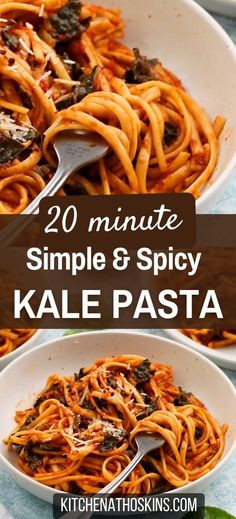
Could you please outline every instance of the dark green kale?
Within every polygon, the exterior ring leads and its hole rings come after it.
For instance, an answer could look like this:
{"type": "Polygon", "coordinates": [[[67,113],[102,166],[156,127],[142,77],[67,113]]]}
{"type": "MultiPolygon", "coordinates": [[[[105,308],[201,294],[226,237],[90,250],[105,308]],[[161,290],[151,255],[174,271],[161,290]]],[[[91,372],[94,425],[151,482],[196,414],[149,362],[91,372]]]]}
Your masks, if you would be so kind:
{"type": "Polygon", "coordinates": [[[84,375],[84,368],[80,368],[79,372],[74,374],[74,379],[76,382],[81,380],[81,379],[84,375]]]}
{"type": "Polygon", "coordinates": [[[83,74],[80,78],[80,85],[77,85],[71,93],[63,96],[56,101],[56,107],[59,111],[67,108],[75,104],[80,102],[86,96],[94,91],[94,83],[96,76],[97,71],[97,67],[95,67],[89,75],[83,74]]]}
{"type": "Polygon", "coordinates": [[[155,494],[160,494],[168,492],[173,489],[173,486],[167,481],[163,478],[161,476],[157,483],[155,488],[152,493],[155,494]]]}
{"type": "Polygon", "coordinates": [[[13,161],[14,160],[19,157],[19,155],[23,152],[24,148],[23,144],[12,138],[4,136],[3,133],[0,133],[0,165],[6,164],[13,161]]]}
{"type": "Polygon", "coordinates": [[[69,485],[69,490],[70,494],[79,495],[82,493],[81,489],[78,487],[76,482],[75,481],[71,481],[69,485]]]}
{"type": "Polygon", "coordinates": [[[164,147],[168,147],[171,146],[178,137],[179,135],[179,128],[168,122],[165,122],[164,135],[163,141],[164,147]]]}
{"type": "Polygon", "coordinates": [[[18,444],[13,443],[12,446],[13,444],[14,449],[17,454],[20,454],[23,448],[23,446],[18,444]]]}
{"type": "Polygon", "coordinates": [[[26,464],[30,467],[33,472],[35,472],[38,468],[38,467],[42,465],[42,461],[41,457],[33,452],[34,444],[31,439],[25,447],[24,446],[24,451],[26,464]]]}
{"type": "Polygon", "coordinates": [[[10,50],[14,51],[14,52],[18,50],[19,43],[19,39],[15,35],[11,34],[11,33],[9,29],[6,29],[2,31],[2,38],[5,44],[10,50]]]}
{"type": "Polygon", "coordinates": [[[174,403],[175,406],[181,406],[188,405],[190,402],[190,398],[193,396],[191,392],[188,392],[184,391],[180,386],[179,389],[179,394],[177,398],[175,398],[174,403]]]}
{"type": "Polygon", "coordinates": [[[155,67],[158,65],[159,61],[158,59],[149,59],[140,53],[138,48],[133,49],[135,57],[134,63],[131,68],[126,71],[125,78],[126,82],[132,84],[140,84],[151,80],[155,80],[157,77],[157,75],[155,67]]]}
{"type": "Polygon", "coordinates": [[[84,71],[83,69],[77,61],[71,60],[70,55],[66,52],[64,48],[64,44],[57,44],[56,49],[56,51],[68,72],[72,80],[76,81],[80,80],[83,75],[84,75],[84,71]]]}
{"type": "Polygon", "coordinates": [[[19,88],[22,101],[24,107],[29,109],[30,110],[34,107],[31,96],[30,95],[28,91],[21,85],[19,85],[19,88]]]}
{"type": "Polygon", "coordinates": [[[49,20],[53,30],[52,35],[55,40],[59,42],[66,42],[71,41],[74,37],[78,38],[89,26],[92,18],[88,18],[82,21],[80,21],[82,6],[81,2],[78,0],[69,0],[66,5],[53,14],[49,20]]]}
{"type": "Polygon", "coordinates": [[[103,443],[101,447],[101,451],[104,452],[115,449],[121,442],[126,436],[126,435],[125,431],[121,430],[117,430],[116,432],[112,433],[108,433],[105,435],[103,443]]]}
{"type": "Polygon", "coordinates": [[[111,376],[113,375],[110,375],[107,380],[110,387],[113,389],[117,388],[117,381],[111,376]]]}
{"type": "Polygon", "coordinates": [[[64,405],[68,407],[68,405],[65,399],[64,393],[62,389],[61,391],[60,385],[59,383],[55,383],[43,394],[37,399],[34,405],[34,408],[38,408],[45,400],[52,398],[54,398],[64,405]]]}
{"type": "Polygon", "coordinates": [[[40,406],[45,400],[46,399],[45,395],[43,395],[37,399],[34,405],[34,408],[36,408],[40,406]]]}
{"type": "Polygon", "coordinates": [[[34,415],[29,415],[26,420],[24,424],[23,423],[23,428],[26,427],[32,423],[36,418],[34,415]]]}
{"type": "Polygon", "coordinates": [[[65,192],[67,196],[84,196],[88,195],[88,193],[84,187],[79,185],[75,187],[76,186],[65,185],[64,188],[65,192]]]}
{"type": "Polygon", "coordinates": [[[140,383],[148,382],[149,381],[151,377],[150,368],[151,362],[147,359],[146,358],[143,362],[134,369],[134,377],[137,382],[140,383]]]}
{"type": "Polygon", "coordinates": [[[198,441],[202,436],[203,431],[198,427],[196,427],[195,432],[195,437],[198,441]]]}
{"type": "Polygon", "coordinates": [[[88,400],[84,400],[82,407],[88,410],[94,411],[95,409],[91,402],[88,400]]]}
{"type": "Polygon", "coordinates": [[[41,450],[50,452],[55,451],[60,451],[60,447],[57,446],[50,443],[38,443],[34,445],[36,449],[40,449],[41,450]]]}
{"type": "Polygon", "coordinates": [[[158,410],[158,406],[159,396],[152,404],[145,408],[145,410],[140,413],[137,417],[137,420],[140,420],[148,417],[156,411],[158,410]]]}
{"type": "Polygon", "coordinates": [[[96,67],[94,67],[90,74],[86,76],[87,75],[83,74],[80,79],[81,84],[75,87],[76,102],[80,102],[86,96],[94,91],[94,83],[98,69],[97,65],[96,67]]]}

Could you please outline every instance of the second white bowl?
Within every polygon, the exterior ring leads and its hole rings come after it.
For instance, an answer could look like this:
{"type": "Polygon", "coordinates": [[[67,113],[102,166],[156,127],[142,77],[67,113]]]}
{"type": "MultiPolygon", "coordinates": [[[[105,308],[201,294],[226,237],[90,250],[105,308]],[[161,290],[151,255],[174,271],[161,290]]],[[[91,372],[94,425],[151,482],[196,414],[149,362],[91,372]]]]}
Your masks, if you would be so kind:
{"type": "Polygon", "coordinates": [[[14,416],[16,408],[27,408],[31,406],[40,390],[42,390],[49,375],[56,372],[69,375],[78,371],[81,367],[90,365],[98,359],[113,355],[128,354],[142,355],[152,360],[173,366],[175,374],[174,381],[177,385],[197,395],[220,422],[229,424],[229,429],[226,440],[226,446],[222,458],[215,468],[198,480],[171,492],[199,492],[203,490],[221,473],[230,459],[236,443],[236,424],[235,420],[236,392],[232,384],[222,371],[204,357],[179,344],[169,340],[154,336],[129,332],[104,332],[87,333],[71,336],[40,345],[17,359],[0,374],[0,402],[1,412],[4,417],[0,425],[0,458],[4,467],[15,481],[26,490],[48,502],[52,502],[53,496],[57,491],[35,481],[20,471],[17,465],[17,460],[14,452],[8,452],[2,441],[14,427],[14,416]]]}

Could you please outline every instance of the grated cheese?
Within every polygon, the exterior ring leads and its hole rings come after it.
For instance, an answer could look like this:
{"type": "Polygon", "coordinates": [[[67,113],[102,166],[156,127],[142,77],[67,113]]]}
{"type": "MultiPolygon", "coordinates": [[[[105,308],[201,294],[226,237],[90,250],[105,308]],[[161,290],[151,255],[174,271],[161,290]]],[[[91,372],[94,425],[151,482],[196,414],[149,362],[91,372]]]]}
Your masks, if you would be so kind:
{"type": "Polygon", "coordinates": [[[64,59],[63,62],[66,64],[72,65],[76,64],[76,62],[72,60],[68,59],[64,59]]]}
{"type": "Polygon", "coordinates": [[[102,428],[103,432],[107,432],[115,435],[118,434],[120,434],[120,432],[123,432],[123,429],[119,429],[114,426],[113,424],[107,421],[104,421],[100,419],[94,419],[89,426],[87,430],[93,426],[96,425],[100,426],[102,428]]]}
{"type": "Polygon", "coordinates": [[[86,397],[89,390],[88,391],[88,387],[86,387],[84,391],[80,400],[80,405],[82,405],[86,397]]]}
{"type": "Polygon", "coordinates": [[[42,76],[36,81],[38,84],[43,80],[47,79],[51,74],[52,73],[49,69],[49,71],[44,72],[42,76]]]}
{"type": "Polygon", "coordinates": [[[46,5],[42,4],[40,6],[39,17],[43,17],[45,6],[46,5]]]}
{"type": "Polygon", "coordinates": [[[20,37],[19,40],[19,42],[25,51],[29,54],[34,55],[34,53],[32,51],[27,45],[24,40],[20,37]]]}
{"type": "Polygon", "coordinates": [[[75,85],[79,85],[82,83],[79,81],[72,80],[62,79],[57,78],[53,80],[55,81],[55,82],[71,86],[75,85]]]}
{"type": "Polygon", "coordinates": [[[27,28],[32,30],[33,29],[33,25],[28,22],[25,23],[27,24],[25,24],[27,28]]]}
{"type": "Polygon", "coordinates": [[[0,18],[0,22],[4,23],[8,22],[8,20],[4,18],[0,18]]]}
{"type": "Polygon", "coordinates": [[[50,89],[45,93],[44,93],[47,98],[51,97],[53,93],[54,92],[50,89]]]}
{"type": "Polygon", "coordinates": [[[1,111],[0,114],[0,130],[9,136],[16,139],[21,142],[26,142],[28,139],[28,132],[31,127],[32,129],[32,126],[21,126],[15,123],[14,119],[9,115],[1,111]]]}
{"type": "Polygon", "coordinates": [[[123,391],[124,390],[123,385],[122,387],[118,380],[116,380],[116,383],[117,387],[123,391]]]}

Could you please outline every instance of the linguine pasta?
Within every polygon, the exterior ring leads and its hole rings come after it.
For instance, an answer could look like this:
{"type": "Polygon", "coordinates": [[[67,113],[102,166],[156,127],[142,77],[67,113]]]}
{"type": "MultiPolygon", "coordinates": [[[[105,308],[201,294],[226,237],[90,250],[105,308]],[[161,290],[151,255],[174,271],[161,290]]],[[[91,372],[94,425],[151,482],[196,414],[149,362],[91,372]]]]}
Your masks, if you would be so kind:
{"type": "Polygon", "coordinates": [[[136,49],[132,50],[120,43],[124,30],[124,24],[119,9],[107,9],[89,4],[82,4],[77,0],[27,0],[17,1],[2,0],[0,9],[0,213],[21,213],[44,187],[55,171],[56,159],[53,148],[53,139],[58,132],[68,129],[81,129],[99,133],[110,145],[110,154],[96,164],[85,168],[72,178],[60,193],[65,194],[85,193],[90,195],[113,194],[186,192],[191,193],[197,198],[211,177],[217,164],[220,135],[226,120],[218,116],[212,123],[203,108],[184,90],[181,82],[156,59],[147,59],[136,49]]]}
{"type": "Polygon", "coordinates": [[[74,493],[96,493],[110,482],[129,464],[135,453],[135,435],[142,431],[155,431],[165,439],[165,444],[161,449],[153,452],[145,457],[119,489],[119,493],[156,493],[182,487],[208,473],[220,459],[224,448],[227,425],[220,426],[217,421],[200,401],[193,395],[184,391],[173,384],[173,372],[172,367],[151,362],[140,356],[126,355],[99,360],[91,367],[83,369],[73,376],[67,377],[56,374],[50,376],[44,389],[38,396],[32,408],[16,412],[17,427],[5,441],[9,450],[14,449],[17,453],[19,468],[36,481],[62,491],[74,493]]]}
{"type": "Polygon", "coordinates": [[[29,340],[34,334],[37,331],[33,329],[32,330],[22,329],[0,329],[0,358],[12,352],[29,340]]]}
{"type": "Polygon", "coordinates": [[[194,329],[184,329],[180,330],[183,334],[200,344],[212,349],[218,349],[230,346],[236,345],[236,330],[224,330],[204,329],[200,330],[194,329]]]}

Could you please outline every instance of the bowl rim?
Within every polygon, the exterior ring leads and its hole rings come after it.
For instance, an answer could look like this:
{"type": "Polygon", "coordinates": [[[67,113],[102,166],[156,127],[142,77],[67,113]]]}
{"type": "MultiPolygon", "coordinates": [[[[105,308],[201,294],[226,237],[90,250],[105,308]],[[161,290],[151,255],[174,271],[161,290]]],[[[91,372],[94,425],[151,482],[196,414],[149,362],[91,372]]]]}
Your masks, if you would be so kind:
{"type": "MultiPolygon", "coordinates": [[[[199,4],[194,0],[181,0],[181,2],[187,6],[191,6],[192,10],[201,16],[215,31],[221,39],[227,46],[227,50],[231,55],[235,62],[236,67],[236,47],[233,41],[225,30],[213,16],[209,13],[199,4]]],[[[231,159],[226,167],[222,171],[218,177],[212,182],[210,178],[199,198],[196,201],[196,206],[197,212],[200,212],[204,204],[209,204],[211,197],[213,198],[214,195],[225,182],[231,174],[236,163],[236,149],[231,159]]]]}
{"type": "MultiPolygon", "coordinates": [[[[155,341],[159,340],[163,342],[167,345],[178,346],[188,354],[191,355],[196,355],[217,374],[223,379],[226,384],[231,390],[236,402],[236,389],[233,384],[223,371],[211,361],[202,354],[189,349],[190,348],[173,340],[149,333],[127,330],[107,330],[87,331],[47,341],[24,353],[24,354],[17,358],[0,373],[0,379],[18,363],[28,356],[33,355],[37,350],[46,349],[50,346],[56,343],[66,342],[83,337],[109,335],[117,334],[118,335],[128,335],[138,339],[141,337],[155,341]]],[[[34,480],[29,476],[25,474],[11,463],[1,451],[0,453],[0,459],[9,474],[14,474],[18,481],[21,479],[30,487],[44,491],[52,498],[56,494],[62,494],[63,492],[59,491],[34,480]]],[[[236,433],[227,453],[222,455],[223,456],[212,470],[197,480],[189,483],[182,487],[173,489],[167,493],[175,493],[190,492],[199,481],[204,488],[204,482],[208,481],[209,477],[215,473],[219,473],[225,467],[236,447],[236,433]]]]}
{"type": "Polygon", "coordinates": [[[6,362],[7,362],[6,366],[20,356],[25,353],[25,346],[26,348],[29,346],[36,340],[41,336],[44,330],[42,329],[36,329],[35,333],[24,343],[20,346],[14,350],[7,354],[0,357],[0,370],[3,363],[5,367],[5,361],[6,362]]]}
{"type": "MultiPolygon", "coordinates": [[[[231,363],[232,367],[227,369],[236,370],[236,358],[228,360],[216,354],[220,351],[216,349],[216,350],[208,348],[204,345],[202,343],[198,343],[183,333],[178,329],[164,329],[165,333],[174,341],[180,341],[180,343],[190,348],[196,352],[204,356],[213,362],[227,362],[227,364],[231,363]]],[[[236,340],[234,345],[231,346],[236,348],[236,340]]],[[[223,368],[226,369],[228,368],[223,368]]]]}

